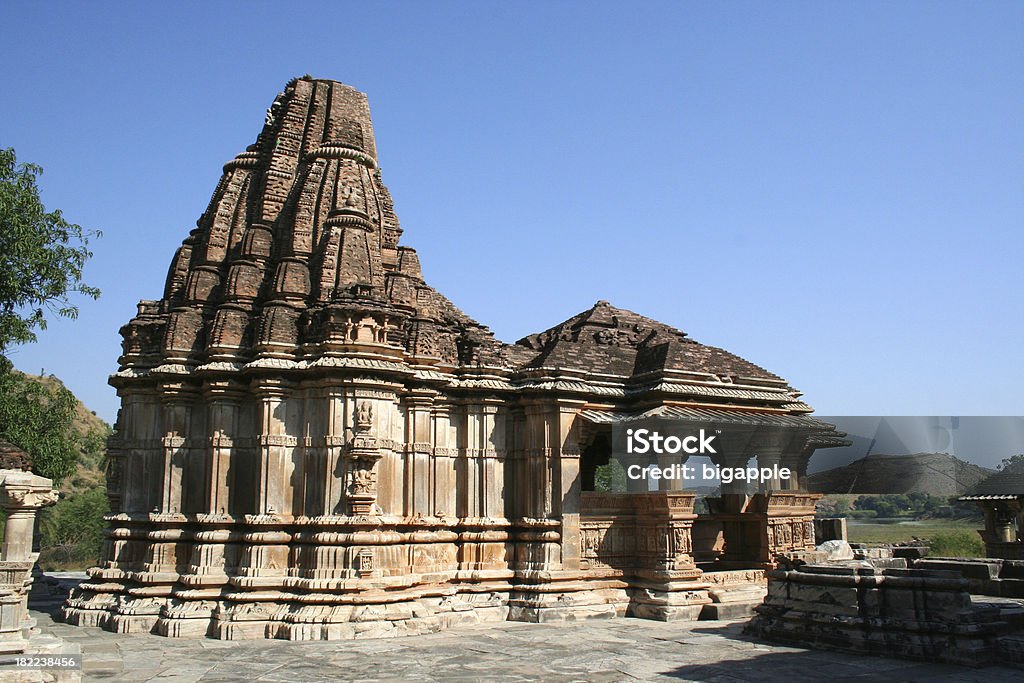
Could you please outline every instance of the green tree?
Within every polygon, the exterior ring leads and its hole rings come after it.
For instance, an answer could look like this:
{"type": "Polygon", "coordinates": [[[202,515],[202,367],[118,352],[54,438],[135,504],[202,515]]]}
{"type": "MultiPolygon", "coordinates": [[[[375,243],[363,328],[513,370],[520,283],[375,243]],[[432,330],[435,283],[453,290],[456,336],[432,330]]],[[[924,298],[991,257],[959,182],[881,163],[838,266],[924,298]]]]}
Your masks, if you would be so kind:
{"type": "Polygon", "coordinates": [[[40,524],[44,551],[43,563],[56,568],[65,567],[70,564],[90,566],[98,560],[103,545],[105,523],[103,516],[109,509],[105,489],[97,488],[60,501],[55,507],[44,510],[40,524]]]}
{"type": "Polygon", "coordinates": [[[84,283],[82,277],[84,265],[92,255],[88,248],[89,240],[101,234],[66,221],[60,210],[47,211],[43,205],[36,182],[43,170],[35,164],[18,163],[14,149],[0,149],[0,436],[28,452],[36,472],[58,483],[73,471],[81,443],[72,430],[75,402],[73,395],[61,385],[40,382],[15,371],[3,353],[11,346],[36,341],[35,331],[46,327],[48,315],[76,319],[79,310],[70,297],[76,293],[95,299],[99,296],[99,290],[84,283]]]}
{"type": "Polygon", "coordinates": [[[626,489],[626,472],[622,465],[615,459],[611,458],[609,462],[605,465],[598,466],[595,471],[595,479],[594,490],[600,492],[624,492],[626,489]]]}
{"type": "Polygon", "coordinates": [[[0,149],[0,355],[12,344],[32,342],[36,339],[35,330],[46,328],[47,314],[76,319],[79,310],[70,298],[75,292],[96,299],[100,291],[82,282],[83,266],[92,255],[88,248],[89,240],[100,235],[99,231],[86,231],[81,226],[66,221],[60,210],[46,211],[40,199],[36,181],[43,169],[35,164],[18,163],[14,149],[0,149]]]}
{"type": "Polygon", "coordinates": [[[1009,471],[1011,472],[1024,471],[1024,454],[1017,454],[1003,459],[997,469],[1000,471],[1009,471]]]}
{"type": "Polygon", "coordinates": [[[30,455],[34,472],[53,480],[56,485],[75,470],[79,449],[79,439],[72,430],[76,401],[72,393],[59,383],[44,383],[16,371],[7,359],[0,355],[0,437],[22,448],[30,455]]]}

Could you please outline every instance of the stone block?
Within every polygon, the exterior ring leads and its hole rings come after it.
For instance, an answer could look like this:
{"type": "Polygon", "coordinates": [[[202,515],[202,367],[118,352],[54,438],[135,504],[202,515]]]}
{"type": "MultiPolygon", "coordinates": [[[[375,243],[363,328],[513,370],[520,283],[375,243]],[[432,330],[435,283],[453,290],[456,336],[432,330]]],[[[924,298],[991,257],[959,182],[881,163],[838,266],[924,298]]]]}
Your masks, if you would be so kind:
{"type": "Polygon", "coordinates": [[[699,616],[699,620],[731,620],[747,618],[755,614],[755,608],[762,603],[758,602],[731,602],[729,603],[714,603],[703,606],[699,616]]]}
{"type": "Polygon", "coordinates": [[[817,546],[816,550],[825,554],[825,561],[844,560],[850,560],[854,559],[854,553],[847,540],[829,540],[817,546]]]}

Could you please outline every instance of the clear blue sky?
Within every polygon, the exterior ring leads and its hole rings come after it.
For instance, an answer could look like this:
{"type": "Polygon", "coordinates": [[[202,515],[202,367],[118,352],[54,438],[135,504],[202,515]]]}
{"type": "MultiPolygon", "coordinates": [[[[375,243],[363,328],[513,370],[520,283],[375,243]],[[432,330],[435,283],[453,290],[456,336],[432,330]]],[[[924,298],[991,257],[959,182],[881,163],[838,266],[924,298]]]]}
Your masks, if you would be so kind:
{"type": "Polygon", "coordinates": [[[159,298],[171,255],[205,207],[226,161],[254,140],[270,102],[290,77],[306,73],[344,81],[369,93],[383,172],[405,232],[402,242],[419,249],[427,280],[507,342],[550,326],[604,299],[679,327],[700,341],[723,346],[789,379],[822,414],[1024,414],[1022,275],[1024,200],[1024,2],[602,3],[65,3],[5,2],[2,7],[0,144],[43,166],[43,199],[83,226],[104,230],[86,278],[104,291],[100,302],[83,301],[78,322],[55,322],[36,345],[20,348],[11,357],[23,371],[55,373],[104,418],[113,419],[118,401],[106,382],[119,354],[118,328],[132,316],[138,298],[159,298]]]}

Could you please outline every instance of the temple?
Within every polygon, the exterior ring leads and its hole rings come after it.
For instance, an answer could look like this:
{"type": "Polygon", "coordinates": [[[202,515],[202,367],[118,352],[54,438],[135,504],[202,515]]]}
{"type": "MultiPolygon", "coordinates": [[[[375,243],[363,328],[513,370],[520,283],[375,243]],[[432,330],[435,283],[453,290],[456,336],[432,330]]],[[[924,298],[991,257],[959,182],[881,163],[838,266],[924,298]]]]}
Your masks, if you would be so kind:
{"type": "MultiPolygon", "coordinates": [[[[209,206],[173,257],[161,300],[139,302],[137,315],[122,328],[123,354],[111,381],[122,401],[108,460],[109,529],[103,560],[64,605],[65,620],[121,631],[224,638],[332,639],[425,632],[465,622],[509,619],[539,621],[628,614],[658,619],[699,618],[726,601],[732,585],[758,584],[780,554],[813,551],[815,495],[805,491],[806,465],[814,450],[843,442],[785,380],[727,351],[699,343],[678,330],[602,301],[551,329],[505,344],[425,282],[415,250],[400,244],[401,228],[379,170],[366,95],[340,83],[306,77],[291,81],[273,103],[255,143],[226,164],[209,206]],[[755,445],[759,464],[792,467],[794,479],[764,482],[755,494],[743,485],[724,485],[703,515],[694,513],[695,495],[673,480],[620,492],[594,490],[597,470],[609,462],[613,425],[660,417],[696,427],[727,424],[765,436],[755,445]]],[[[746,465],[725,454],[711,457],[721,466],[746,465]]]]}

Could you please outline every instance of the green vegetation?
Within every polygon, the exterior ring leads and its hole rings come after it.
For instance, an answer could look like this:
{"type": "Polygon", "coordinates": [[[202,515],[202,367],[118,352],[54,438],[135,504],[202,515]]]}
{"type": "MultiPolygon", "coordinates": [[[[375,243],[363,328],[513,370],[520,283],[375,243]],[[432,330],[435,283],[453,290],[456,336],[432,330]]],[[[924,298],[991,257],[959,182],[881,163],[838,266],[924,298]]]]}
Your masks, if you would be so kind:
{"type": "Polygon", "coordinates": [[[980,512],[974,504],[960,502],[957,496],[939,496],[916,492],[908,494],[865,494],[861,495],[837,494],[825,496],[818,505],[818,517],[832,517],[837,516],[855,519],[886,518],[903,518],[918,519],[980,517],[980,512]]]}
{"type": "Polygon", "coordinates": [[[956,496],[938,496],[921,493],[904,494],[838,494],[825,496],[818,504],[818,517],[847,517],[849,541],[857,543],[898,543],[919,540],[929,545],[932,556],[984,556],[984,547],[976,531],[982,526],[980,510],[973,504],[959,502],[956,496]]]}
{"type": "Polygon", "coordinates": [[[100,235],[98,231],[86,231],[80,226],[66,221],[60,210],[47,212],[40,199],[36,180],[43,168],[33,164],[18,163],[14,149],[0,149],[0,354],[12,345],[36,341],[35,329],[45,329],[47,313],[61,317],[76,318],[79,310],[70,299],[71,294],[78,293],[94,299],[100,295],[99,290],[82,283],[83,267],[92,254],[88,249],[89,240],[100,235]]]}
{"type": "Polygon", "coordinates": [[[961,532],[977,536],[976,529],[982,528],[979,520],[963,519],[931,519],[929,520],[909,520],[890,523],[862,522],[852,519],[848,526],[849,541],[860,543],[893,543],[908,542],[917,539],[931,539],[937,535],[953,532],[961,532]]]}
{"type": "Polygon", "coordinates": [[[622,492],[626,491],[626,474],[625,470],[622,466],[615,458],[611,458],[608,464],[598,466],[595,470],[594,490],[598,492],[622,492]]]}
{"type": "Polygon", "coordinates": [[[34,471],[58,485],[75,470],[82,438],[71,430],[77,401],[72,393],[61,385],[41,382],[14,370],[9,361],[0,355],[0,437],[16,445],[30,455],[34,471]]]}
{"type": "Polygon", "coordinates": [[[103,545],[105,523],[103,517],[109,510],[105,489],[96,488],[62,500],[58,504],[43,511],[40,520],[41,542],[40,567],[45,570],[56,570],[87,567],[96,564],[103,545]]]}
{"type": "Polygon", "coordinates": [[[9,363],[0,355],[0,436],[26,450],[33,459],[33,470],[53,480],[60,488],[61,499],[55,506],[43,510],[40,516],[41,549],[40,564],[45,570],[80,569],[96,564],[102,544],[103,516],[107,511],[104,474],[106,440],[112,429],[88,410],[54,377],[31,377],[11,368],[9,363]]]}
{"type": "Polygon", "coordinates": [[[1000,471],[1006,471],[1015,472],[1024,471],[1024,454],[1016,454],[1016,455],[1003,459],[997,469],[1000,471]]]}
{"type": "Polygon", "coordinates": [[[103,473],[106,440],[112,429],[88,411],[55,377],[31,377],[15,370],[4,354],[12,346],[36,341],[36,331],[46,328],[48,315],[76,319],[79,310],[71,298],[76,293],[96,300],[100,291],[82,282],[83,268],[92,254],[88,248],[90,240],[101,235],[65,220],[60,210],[47,211],[41,201],[36,182],[43,168],[32,164],[18,163],[14,149],[0,149],[0,437],[28,453],[34,471],[61,487],[62,500],[39,516],[42,541],[41,562],[49,568],[90,565],[96,561],[102,544],[103,515],[107,508],[103,473]]]}
{"type": "Polygon", "coordinates": [[[955,530],[946,532],[939,532],[929,537],[929,554],[938,557],[985,557],[984,543],[976,532],[970,531],[955,530]]]}

